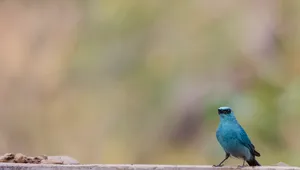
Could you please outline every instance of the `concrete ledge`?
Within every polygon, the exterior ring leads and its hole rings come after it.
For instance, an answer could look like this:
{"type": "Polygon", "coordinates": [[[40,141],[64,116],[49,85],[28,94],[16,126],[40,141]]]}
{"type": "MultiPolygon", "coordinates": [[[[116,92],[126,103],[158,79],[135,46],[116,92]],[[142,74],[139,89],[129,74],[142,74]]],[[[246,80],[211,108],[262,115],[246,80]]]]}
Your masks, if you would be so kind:
{"type": "Polygon", "coordinates": [[[102,164],[80,165],[61,165],[39,164],[25,164],[5,163],[1,163],[0,166],[0,170],[232,170],[236,169],[241,170],[255,170],[253,169],[260,170],[300,170],[300,168],[298,167],[286,166],[283,167],[279,166],[271,166],[253,167],[255,168],[249,167],[239,168],[235,167],[227,166],[219,168],[213,167],[211,165],[203,166],[180,165],[144,165],[132,164],[134,165],[126,164],[102,164]]]}

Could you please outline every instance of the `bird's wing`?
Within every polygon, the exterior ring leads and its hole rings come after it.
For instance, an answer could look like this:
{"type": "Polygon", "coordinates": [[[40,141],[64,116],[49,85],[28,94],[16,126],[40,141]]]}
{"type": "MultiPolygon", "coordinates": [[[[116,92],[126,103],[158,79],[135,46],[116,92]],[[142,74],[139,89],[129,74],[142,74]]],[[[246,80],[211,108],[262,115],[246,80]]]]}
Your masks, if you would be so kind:
{"type": "Polygon", "coordinates": [[[259,157],[260,155],[260,153],[255,150],[255,147],[251,142],[247,134],[243,128],[239,125],[240,128],[239,129],[240,132],[238,133],[240,134],[239,137],[239,141],[246,147],[250,150],[251,154],[252,154],[259,157]]]}

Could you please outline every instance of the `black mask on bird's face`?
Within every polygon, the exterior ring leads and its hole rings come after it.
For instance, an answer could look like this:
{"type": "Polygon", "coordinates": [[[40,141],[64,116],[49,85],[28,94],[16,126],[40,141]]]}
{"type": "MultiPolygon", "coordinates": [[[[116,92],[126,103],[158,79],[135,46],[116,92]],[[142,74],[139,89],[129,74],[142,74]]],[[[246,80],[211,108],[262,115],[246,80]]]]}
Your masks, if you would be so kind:
{"type": "Polygon", "coordinates": [[[235,117],[233,112],[231,108],[229,107],[221,107],[218,109],[218,113],[220,117],[221,121],[234,120],[235,120],[235,117]]]}
{"type": "Polygon", "coordinates": [[[218,110],[218,114],[230,114],[232,112],[231,108],[227,107],[220,107],[218,110]]]}

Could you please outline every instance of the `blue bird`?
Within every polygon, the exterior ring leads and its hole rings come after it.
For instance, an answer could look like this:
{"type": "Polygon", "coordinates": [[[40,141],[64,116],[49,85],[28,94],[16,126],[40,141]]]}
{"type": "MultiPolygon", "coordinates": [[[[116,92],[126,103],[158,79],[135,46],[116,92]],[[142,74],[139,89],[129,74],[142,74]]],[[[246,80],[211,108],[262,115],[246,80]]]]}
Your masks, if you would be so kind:
{"type": "Polygon", "coordinates": [[[220,117],[220,121],[216,134],[217,139],[220,144],[224,150],[226,154],[225,159],[221,161],[218,165],[213,165],[218,167],[223,166],[222,164],[231,156],[238,158],[243,159],[243,165],[241,166],[245,166],[245,161],[247,162],[249,166],[260,166],[260,164],[256,161],[255,156],[259,157],[260,153],[255,150],[255,147],[251,142],[246,132],[245,131],[238,122],[235,117],[233,112],[230,107],[221,107],[218,109],[218,113],[220,117]]]}

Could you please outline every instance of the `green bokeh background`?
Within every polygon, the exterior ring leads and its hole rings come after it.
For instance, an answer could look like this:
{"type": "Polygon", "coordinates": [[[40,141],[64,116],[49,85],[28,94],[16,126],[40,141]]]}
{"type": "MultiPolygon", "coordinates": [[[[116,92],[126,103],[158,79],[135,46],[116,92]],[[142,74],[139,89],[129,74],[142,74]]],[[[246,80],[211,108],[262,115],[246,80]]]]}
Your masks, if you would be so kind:
{"type": "MultiPolygon", "coordinates": [[[[300,147],[300,135],[298,135],[300,115],[300,1],[296,0],[241,0],[218,1],[204,0],[45,0],[8,1],[0,1],[0,105],[0,153],[20,152],[30,155],[66,155],[74,157],[82,163],[206,164],[216,164],[225,156],[215,137],[215,131],[219,122],[217,108],[225,105],[233,108],[237,118],[244,127],[257,149],[263,155],[257,160],[264,165],[272,165],[281,161],[291,165],[299,165],[300,147]]],[[[227,164],[237,164],[242,162],[232,158],[227,164]]]]}

